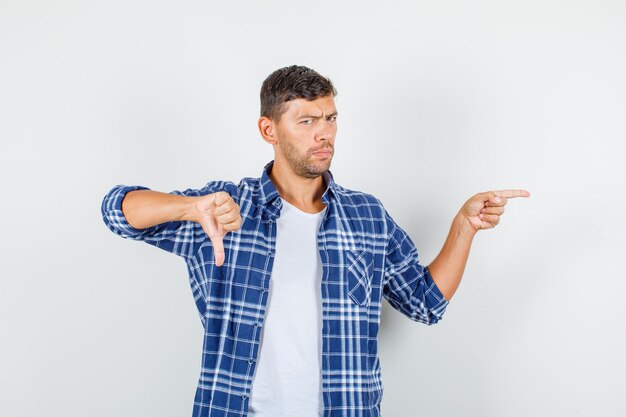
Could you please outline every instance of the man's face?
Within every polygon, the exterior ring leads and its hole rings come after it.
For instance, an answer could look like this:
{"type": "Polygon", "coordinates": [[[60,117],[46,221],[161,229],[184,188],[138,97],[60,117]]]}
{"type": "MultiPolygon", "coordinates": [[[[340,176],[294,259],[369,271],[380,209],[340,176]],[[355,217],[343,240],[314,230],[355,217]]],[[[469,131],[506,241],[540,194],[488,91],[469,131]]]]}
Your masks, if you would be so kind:
{"type": "Polygon", "coordinates": [[[309,178],[315,178],[322,174],[330,168],[332,157],[334,153],[334,142],[337,129],[337,113],[333,96],[331,95],[311,101],[300,99],[292,100],[286,103],[286,110],[282,115],[279,121],[275,126],[275,130],[278,137],[278,142],[275,146],[276,154],[286,160],[297,175],[309,178]],[[325,153],[316,153],[320,151],[325,151],[325,153]]]}

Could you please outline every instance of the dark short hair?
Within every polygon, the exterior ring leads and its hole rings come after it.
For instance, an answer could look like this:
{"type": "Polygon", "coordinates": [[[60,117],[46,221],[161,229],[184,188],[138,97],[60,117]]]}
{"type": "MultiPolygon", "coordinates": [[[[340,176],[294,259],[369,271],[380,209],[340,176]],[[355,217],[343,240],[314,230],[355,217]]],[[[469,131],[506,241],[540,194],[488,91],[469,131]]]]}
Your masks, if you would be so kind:
{"type": "Polygon", "coordinates": [[[335,96],[337,92],[332,83],[329,79],[321,75],[312,69],[302,66],[293,65],[276,70],[265,79],[262,85],[260,93],[260,99],[261,105],[260,114],[277,122],[285,111],[285,102],[299,98],[303,98],[310,101],[331,95],[335,96]]]}

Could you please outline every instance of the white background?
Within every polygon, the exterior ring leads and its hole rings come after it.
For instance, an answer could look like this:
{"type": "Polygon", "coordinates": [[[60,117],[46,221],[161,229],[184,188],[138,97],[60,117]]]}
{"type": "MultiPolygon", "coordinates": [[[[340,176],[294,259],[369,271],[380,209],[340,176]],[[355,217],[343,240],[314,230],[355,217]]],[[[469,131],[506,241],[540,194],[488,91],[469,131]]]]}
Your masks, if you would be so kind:
{"type": "Polygon", "coordinates": [[[623,416],[626,367],[624,240],[626,236],[623,147],[626,136],[626,3],[622,1],[466,1],[360,2],[56,1],[0,1],[0,168],[2,229],[0,275],[0,415],[8,417],[190,416],[201,361],[202,333],[183,260],[146,244],[124,240],[111,233],[101,220],[100,203],[113,184],[140,184],[162,191],[200,187],[213,178],[237,182],[244,176],[258,177],[274,151],[258,135],[259,88],[271,71],[290,64],[307,65],[332,79],[338,90],[339,128],[331,170],[340,185],[376,195],[415,242],[424,266],[438,255],[456,211],[476,192],[509,188],[526,188],[533,196],[510,200],[499,227],[477,234],[462,283],[441,323],[431,327],[412,322],[385,303],[380,332],[384,416],[623,416]]]}

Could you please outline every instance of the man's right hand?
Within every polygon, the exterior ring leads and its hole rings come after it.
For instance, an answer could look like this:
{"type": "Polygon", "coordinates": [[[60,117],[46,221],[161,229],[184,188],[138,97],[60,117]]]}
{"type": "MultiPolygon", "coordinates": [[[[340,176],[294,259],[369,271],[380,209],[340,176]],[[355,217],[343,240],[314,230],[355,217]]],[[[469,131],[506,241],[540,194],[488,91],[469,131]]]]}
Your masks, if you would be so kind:
{"type": "Polygon", "coordinates": [[[209,237],[213,245],[215,259],[218,266],[223,264],[225,257],[223,242],[223,238],[227,232],[238,230],[242,223],[239,207],[225,190],[203,196],[184,196],[150,190],[136,190],[127,193],[122,202],[122,211],[131,227],[138,229],[143,229],[170,221],[192,221],[200,224],[209,237]]]}
{"type": "Polygon", "coordinates": [[[239,207],[228,193],[224,191],[221,191],[204,196],[195,198],[193,220],[199,223],[207,234],[212,242],[216,264],[218,267],[223,264],[225,257],[225,253],[223,243],[223,238],[227,232],[238,230],[241,226],[242,222],[239,207]]]}

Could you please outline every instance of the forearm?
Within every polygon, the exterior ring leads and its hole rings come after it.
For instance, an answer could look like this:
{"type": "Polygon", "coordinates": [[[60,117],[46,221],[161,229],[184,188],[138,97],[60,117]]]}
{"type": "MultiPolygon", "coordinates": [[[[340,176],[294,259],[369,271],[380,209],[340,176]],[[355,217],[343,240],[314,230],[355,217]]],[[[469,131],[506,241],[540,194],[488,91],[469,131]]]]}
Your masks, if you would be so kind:
{"type": "Polygon", "coordinates": [[[159,224],[171,221],[190,220],[195,222],[194,205],[195,197],[190,197],[165,193],[151,190],[136,190],[127,193],[122,202],[122,211],[128,222],[133,228],[140,229],[144,229],[159,224]]]}
{"type": "Polygon", "coordinates": [[[462,278],[469,254],[473,238],[475,233],[459,213],[453,220],[449,233],[442,249],[438,255],[430,264],[428,268],[433,279],[445,298],[449,301],[458,287],[462,278]]]}

